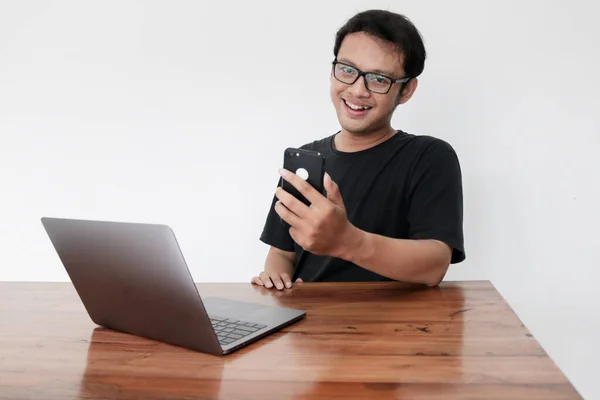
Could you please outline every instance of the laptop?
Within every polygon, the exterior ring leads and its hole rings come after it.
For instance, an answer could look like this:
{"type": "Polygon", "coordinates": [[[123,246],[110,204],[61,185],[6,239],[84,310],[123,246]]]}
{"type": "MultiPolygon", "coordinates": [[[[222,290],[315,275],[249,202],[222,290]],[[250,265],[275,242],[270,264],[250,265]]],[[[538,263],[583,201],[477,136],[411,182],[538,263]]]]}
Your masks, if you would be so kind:
{"type": "MultiPolygon", "coordinates": [[[[302,310],[271,306],[215,297],[201,297],[190,273],[172,229],[167,225],[43,217],[42,224],[92,321],[102,327],[215,355],[225,355],[233,352],[305,317],[306,313],[302,310]]],[[[221,265],[212,265],[212,269],[221,265]]]]}

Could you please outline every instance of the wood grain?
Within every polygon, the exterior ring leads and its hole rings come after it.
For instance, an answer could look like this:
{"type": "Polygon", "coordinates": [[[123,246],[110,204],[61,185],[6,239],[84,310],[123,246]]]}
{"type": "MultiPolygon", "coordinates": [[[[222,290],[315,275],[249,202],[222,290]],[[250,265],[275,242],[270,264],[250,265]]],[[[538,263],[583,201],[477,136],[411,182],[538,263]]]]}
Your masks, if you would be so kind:
{"type": "Polygon", "coordinates": [[[218,357],[96,327],[90,320],[71,283],[0,283],[0,398],[7,399],[318,399],[581,399],[577,392],[489,282],[452,282],[426,289],[395,283],[306,283],[281,292],[246,284],[198,284],[202,296],[215,296],[304,309],[308,314],[304,320],[228,356],[218,357]]]}

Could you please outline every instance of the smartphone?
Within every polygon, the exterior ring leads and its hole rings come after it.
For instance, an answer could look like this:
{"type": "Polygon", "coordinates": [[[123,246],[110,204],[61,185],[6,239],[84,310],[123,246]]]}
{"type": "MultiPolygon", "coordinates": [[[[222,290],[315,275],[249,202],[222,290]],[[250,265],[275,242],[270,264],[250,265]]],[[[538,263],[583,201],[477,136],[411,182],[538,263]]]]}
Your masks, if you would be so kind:
{"type": "MultiPolygon", "coordinates": [[[[292,148],[286,148],[284,156],[283,168],[299,176],[306,181],[320,193],[325,196],[324,179],[326,164],[326,160],[325,156],[318,152],[308,150],[292,148]]],[[[310,201],[303,196],[294,186],[282,178],[281,183],[282,188],[289,193],[308,206],[310,206],[310,201]]]]}

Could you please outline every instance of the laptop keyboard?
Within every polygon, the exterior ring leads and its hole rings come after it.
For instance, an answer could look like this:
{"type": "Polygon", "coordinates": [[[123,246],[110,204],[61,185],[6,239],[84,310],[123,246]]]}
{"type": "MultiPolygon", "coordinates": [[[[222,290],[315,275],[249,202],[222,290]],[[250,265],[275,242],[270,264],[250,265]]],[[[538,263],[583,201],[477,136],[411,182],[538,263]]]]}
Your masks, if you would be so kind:
{"type": "Polygon", "coordinates": [[[220,344],[225,345],[229,344],[266,327],[266,325],[256,324],[244,321],[213,316],[209,316],[214,329],[217,334],[220,344]]]}

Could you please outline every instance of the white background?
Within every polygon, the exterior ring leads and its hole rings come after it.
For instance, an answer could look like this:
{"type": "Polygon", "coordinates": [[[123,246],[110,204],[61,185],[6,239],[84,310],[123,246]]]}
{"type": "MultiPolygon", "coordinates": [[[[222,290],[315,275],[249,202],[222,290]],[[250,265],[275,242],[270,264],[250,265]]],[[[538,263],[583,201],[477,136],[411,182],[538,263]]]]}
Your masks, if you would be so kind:
{"type": "Polygon", "coordinates": [[[327,136],[339,129],[329,97],[329,76],[334,34],[348,17],[367,8],[387,8],[408,15],[422,32],[429,54],[416,96],[396,113],[393,126],[413,133],[433,135],[451,142],[460,157],[464,180],[467,261],[452,268],[446,279],[490,279],[585,398],[600,398],[597,384],[600,330],[600,307],[595,291],[600,269],[600,211],[600,101],[600,33],[595,2],[504,1],[407,1],[285,2],[275,1],[254,2],[14,1],[0,2],[0,280],[63,281],[68,279],[38,220],[42,216],[52,216],[165,223],[173,226],[195,278],[199,282],[245,282],[262,269],[267,248],[258,239],[276,185],[284,148],[327,136]]]}

